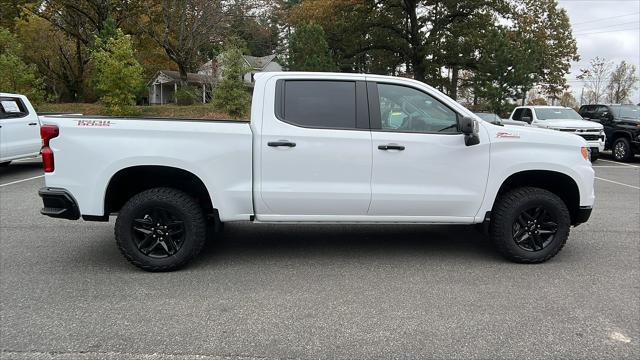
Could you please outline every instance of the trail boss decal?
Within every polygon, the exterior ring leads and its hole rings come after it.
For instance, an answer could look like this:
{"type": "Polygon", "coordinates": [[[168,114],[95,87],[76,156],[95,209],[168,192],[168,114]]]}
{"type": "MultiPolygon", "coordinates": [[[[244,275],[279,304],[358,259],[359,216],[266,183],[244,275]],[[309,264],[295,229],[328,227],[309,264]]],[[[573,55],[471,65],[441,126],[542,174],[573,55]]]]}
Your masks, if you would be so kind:
{"type": "Polygon", "coordinates": [[[496,138],[520,138],[520,135],[516,133],[513,133],[505,131],[500,131],[496,133],[496,138]]]}
{"type": "Polygon", "coordinates": [[[101,127],[106,127],[110,126],[114,124],[109,120],[77,120],[77,126],[81,126],[81,127],[85,126],[89,126],[94,127],[94,126],[101,127]]]}

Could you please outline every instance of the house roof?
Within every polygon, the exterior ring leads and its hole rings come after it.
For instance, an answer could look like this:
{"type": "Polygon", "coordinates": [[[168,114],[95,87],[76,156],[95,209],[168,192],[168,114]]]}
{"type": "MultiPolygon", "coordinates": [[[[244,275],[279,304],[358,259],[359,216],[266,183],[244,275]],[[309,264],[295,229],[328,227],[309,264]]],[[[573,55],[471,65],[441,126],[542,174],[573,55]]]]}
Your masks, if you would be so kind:
{"type": "Polygon", "coordinates": [[[270,55],[261,57],[248,56],[248,55],[243,56],[248,65],[250,65],[252,68],[261,70],[265,68],[269,63],[273,62],[276,57],[275,53],[274,55],[270,55]]]}
{"type": "MultiPolygon", "coordinates": [[[[171,70],[160,70],[153,76],[147,84],[148,86],[153,84],[158,80],[159,83],[178,83],[181,81],[179,72],[171,70]]],[[[194,73],[187,73],[187,83],[196,84],[211,84],[211,77],[207,75],[194,73]]]]}
{"type": "MultiPolygon", "coordinates": [[[[256,57],[247,55],[243,55],[245,62],[254,70],[263,70],[267,65],[276,60],[277,55],[273,54],[275,55],[271,55],[260,57],[256,57]]],[[[209,60],[199,68],[199,71],[204,71],[211,70],[213,66],[213,60],[209,60]]]]}

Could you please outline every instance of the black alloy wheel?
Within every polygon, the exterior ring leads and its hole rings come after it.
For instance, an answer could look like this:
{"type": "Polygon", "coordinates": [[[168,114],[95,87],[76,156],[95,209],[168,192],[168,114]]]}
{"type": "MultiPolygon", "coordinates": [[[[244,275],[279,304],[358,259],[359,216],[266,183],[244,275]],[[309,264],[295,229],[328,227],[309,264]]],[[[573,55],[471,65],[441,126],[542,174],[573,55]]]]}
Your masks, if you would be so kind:
{"type": "Polygon", "coordinates": [[[519,248],[528,251],[538,251],[542,250],[552,243],[558,230],[558,225],[557,220],[553,217],[551,213],[546,210],[544,206],[538,206],[527,209],[521,212],[514,222],[512,228],[513,240],[519,248]]]}
{"type": "Polygon", "coordinates": [[[132,234],[136,242],[136,246],[141,253],[152,258],[164,258],[175,255],[181,248],[184,242],[185,231],[184,222],[179,215],[166,208],[157,207],[153,207],[146,210],[141,211],[140,215],[135,218],[131,226],[132,234]]]}

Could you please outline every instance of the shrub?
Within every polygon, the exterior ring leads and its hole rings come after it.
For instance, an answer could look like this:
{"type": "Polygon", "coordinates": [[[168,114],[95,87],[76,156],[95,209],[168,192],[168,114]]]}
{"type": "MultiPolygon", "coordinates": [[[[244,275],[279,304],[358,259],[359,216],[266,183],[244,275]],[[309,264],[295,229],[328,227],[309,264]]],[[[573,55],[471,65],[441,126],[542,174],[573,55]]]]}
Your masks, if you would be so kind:
{"type": "Polygon", "coordinates": [[[243,79],[243,75],[250,71],[243,58],[241,50],[236,45],[228,45],[222,56],[222,72],[223,78],[215,86],[213,93],[213,104],[219,109],[224,111],[234,118],[240,118],[246,116],[249,111],[251,103],[251,97],[245,84],[243,79]]]}
{"type": "Polygon", "coordinates": [[[113,115],[128,115],[134,112],[133,106],[135,106],[136,96],[143,84],[142,75],[143,71],[142,67],[135,58],[131,38],[123,34],[121,30],[117,28],[115,36],[107,39],[98,39],[99,45],[93,52],[93,59],[96,67],[95,82],[97,90],[100,92],[100,99],[106,106],[113,115]]]}
{"type": "Polygon", "coordinates": [[[176,98],[177,105],[190,105],[194,104],[196,96],[196,95],[192,90],[184,88],[182,88],[177,90],[175,94],[176,98]]]}

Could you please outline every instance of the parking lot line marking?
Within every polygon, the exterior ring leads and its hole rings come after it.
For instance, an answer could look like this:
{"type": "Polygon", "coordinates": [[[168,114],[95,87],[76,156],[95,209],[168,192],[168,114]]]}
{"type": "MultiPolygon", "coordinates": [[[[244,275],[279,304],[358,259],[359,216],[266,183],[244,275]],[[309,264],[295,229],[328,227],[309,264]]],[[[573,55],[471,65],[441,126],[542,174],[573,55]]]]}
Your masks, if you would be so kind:
{"type": "Polygon", "coordinates": [[[640,190],[640,187],[638,187],[631,185],[618,182],[611,180],[606,179],[598,177],[595,177],[595,179],[596,179],[612,183],[628,187],[640,190]]]}
{"type": "Polygon", "coordinates": [[[636,168],[640,168],[640,166],[633,165],[619,162],[608,160],[603,159],[599,159],[599,161],[609,162],[612,163],[620,165],[625,166],[636,168]]]}
{"type": "Polygon", "coordinates": [[[4,187],[10,185],[19,183],[44,177],[46,175],[39,175],[39,176],[18,180],[3,184],[0,184],[0,187],[4,187]]]}
{"type": "Polygon", "coordinates": [[[631,168],[623,166],[605,165],[592,165],[593,168],[614,168],[625,169],[629,169],[631,168]]]}

